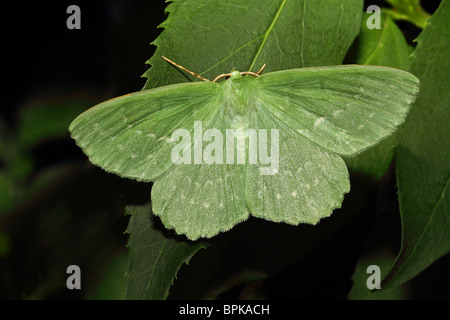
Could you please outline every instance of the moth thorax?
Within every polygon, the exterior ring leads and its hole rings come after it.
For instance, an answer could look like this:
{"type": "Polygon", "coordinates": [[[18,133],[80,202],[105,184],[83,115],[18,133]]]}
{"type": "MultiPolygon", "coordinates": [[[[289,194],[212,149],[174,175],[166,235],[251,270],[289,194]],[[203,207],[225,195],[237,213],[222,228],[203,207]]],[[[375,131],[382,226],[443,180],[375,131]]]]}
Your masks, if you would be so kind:
{"type": "Polygon", "coordinates": [[[238,79],[242,77],[241,73],[238,71],[235,70],[231,72],[230,75],[230,79],[238,79]]]}

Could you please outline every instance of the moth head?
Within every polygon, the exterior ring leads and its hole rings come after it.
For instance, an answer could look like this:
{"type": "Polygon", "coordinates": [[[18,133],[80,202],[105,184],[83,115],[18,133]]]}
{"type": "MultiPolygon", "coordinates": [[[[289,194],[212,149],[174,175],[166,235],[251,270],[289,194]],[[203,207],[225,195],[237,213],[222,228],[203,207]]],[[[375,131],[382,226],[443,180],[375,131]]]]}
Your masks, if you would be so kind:
{"type": "Polygon", "coordinates": [[[237,71],[238,70],[233,70],[230,74],[230,79],[234,79],[232,80],[237,79],[242,77],[242,76],[241,72],[237,71]]]}

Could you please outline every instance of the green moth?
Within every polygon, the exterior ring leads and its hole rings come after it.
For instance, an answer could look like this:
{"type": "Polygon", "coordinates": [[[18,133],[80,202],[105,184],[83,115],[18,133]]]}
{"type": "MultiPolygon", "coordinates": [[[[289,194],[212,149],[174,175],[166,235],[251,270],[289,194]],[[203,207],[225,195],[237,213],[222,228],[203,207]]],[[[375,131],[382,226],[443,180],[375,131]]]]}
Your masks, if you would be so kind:
{"type": "Polygon", "coordinates": [[[265,74],[233,71],[210,81],[192,73],[205,81],[175,84],[125,95],[99,104],[77,117],[69,127],[72,136],[93,164],[120,176],[147,182],[153,181],[151,197],[153,212],[160,217],[164,225],[193,240],[202,237],[211,237],[222,231],[228,230],[251,215],[273,221],[296,225],[300,223],[316,224],[322,218],[329,216],[333,210],[340,207],[344,196],[350,189],[348,170],[341,156],[356,155],[392,134],[404,120],[419,90],[419,79],[407,72],[387,67],[348,65],[284,70],[265,74]]]}

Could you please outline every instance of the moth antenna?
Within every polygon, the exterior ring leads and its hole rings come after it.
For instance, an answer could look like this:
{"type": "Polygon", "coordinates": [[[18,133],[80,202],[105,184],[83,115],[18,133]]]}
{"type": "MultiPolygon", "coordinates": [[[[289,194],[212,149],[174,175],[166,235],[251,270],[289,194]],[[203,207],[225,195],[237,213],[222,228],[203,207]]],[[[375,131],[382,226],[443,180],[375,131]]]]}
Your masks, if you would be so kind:
{"type": "Polygon", "coordinates": [[[210,80],[203,77],[191,71],[176,63],[172,61],[164,56],[162,56],[163,59],[170,63],[178,68],[183,70],[200,79],[206,81],[210,81],[210,80]]]}
{"type": "Polygon", "coordinates": [[[266,65],[265,63],[257,73],[259,76],[260,74],[266,66],[266,65]]]}
{"type": "Polygon", "coordinates": [[[231,76],[231,73],[225,73],[227,74],[222,74],[215,77],[213,81],[213,82],[217,82],[218,80],[222,78],[231,76]]]}
{"type": "Polygon", "coordinates": [[[249,71],[244,71],[246,72],[241,72],[241,75],[251,75],[255,77],[255,78],[259,76],[259,75],[260,74],[249,71]]]}

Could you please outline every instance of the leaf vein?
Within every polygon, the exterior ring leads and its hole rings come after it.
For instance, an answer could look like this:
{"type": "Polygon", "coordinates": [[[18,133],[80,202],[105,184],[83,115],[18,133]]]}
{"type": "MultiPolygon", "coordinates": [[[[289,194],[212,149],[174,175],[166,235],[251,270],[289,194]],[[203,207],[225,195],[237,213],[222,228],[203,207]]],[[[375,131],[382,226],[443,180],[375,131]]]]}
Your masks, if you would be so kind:
{"type": "Polygon", "coordinates": [[[283,0],[276,14],[269,27],[266,31],[263,36],[263,39],[253,60],[249,68],[249,71],[251,71],[255,64],[257,59],[259,56],[263,48],[264,47],[270,33],[274,27],[281,13],[281,12],[287,1],[288,0],[283,0]]]}
{"type": "Polygon", "coordinates": [[[159,254],[158,258],[157,258],[153,267],[152,273],[151,273],[149,281],[146,289],[145,296],[146,298],[149,291],[150,287],[150,286],[153,280],[155,272],[156,267],[160,260],[163,253],[163,251],[167,241],[167,239],[164,239],[164,241],[159,254]]]}

